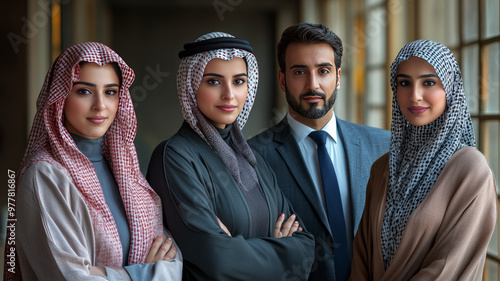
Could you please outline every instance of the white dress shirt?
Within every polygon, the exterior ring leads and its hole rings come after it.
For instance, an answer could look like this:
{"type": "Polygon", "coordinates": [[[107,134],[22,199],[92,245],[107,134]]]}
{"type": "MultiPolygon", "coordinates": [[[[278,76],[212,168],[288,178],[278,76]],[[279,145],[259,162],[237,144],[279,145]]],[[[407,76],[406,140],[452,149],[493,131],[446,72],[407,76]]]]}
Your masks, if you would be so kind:
{"type": "MultiPolygon", "coordinates": [[[[332,160],[335,170],[339,186],[345,219],[349,248],[352,256],[352,250],[353,230],[350,192],[348,178],[348,171],[345,153],[341,140],[338,136],[338,133],[335,114],[333,114],[331,120],[321,129],[328,133],[326,141],[326,148],[332,160]]],[[[313,139],[307,136],[315,130],[297,121],[288,112],[287,120],[291,128],[292,134],[297,142],[303,158],[314,183],[315,190],[323,205],[323,208],[326,210],[325,200],[317,153],[317,146],[313,139]]]]}

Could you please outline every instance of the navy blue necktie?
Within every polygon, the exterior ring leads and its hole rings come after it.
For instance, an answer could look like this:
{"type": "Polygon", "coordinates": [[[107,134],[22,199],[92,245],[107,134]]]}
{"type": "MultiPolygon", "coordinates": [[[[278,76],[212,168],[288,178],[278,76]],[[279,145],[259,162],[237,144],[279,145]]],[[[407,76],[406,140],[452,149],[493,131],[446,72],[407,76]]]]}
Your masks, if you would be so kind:
{"type": "Polygon", "coordinates": [[[347,238],[346,227],[340,192],[335,170],[325,145],[326,142],[327,132],[321,130],[312,132],[308,135],[316,142],[317,146],[318,158],[323,186],[326,207],[328,218],[334,241],[334,257],[336,281],[342,281],[347,280],[350,270],[350,262],[347,238]]]}

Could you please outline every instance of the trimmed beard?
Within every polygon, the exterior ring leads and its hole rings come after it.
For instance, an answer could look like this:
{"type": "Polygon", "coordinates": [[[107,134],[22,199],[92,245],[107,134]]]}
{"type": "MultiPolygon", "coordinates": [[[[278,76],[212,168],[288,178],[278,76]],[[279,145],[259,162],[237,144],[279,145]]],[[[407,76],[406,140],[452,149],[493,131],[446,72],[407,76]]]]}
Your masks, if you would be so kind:
{"type": "Polygon", "coordinates": [[[328,100],[326,100],[326,96],[324,93],[316,91],[311,91],[304,93],[299,96],[299,102],[290,94],[285,81],[285,89],[286,99],[290,107],[296,112],[300,115],[306,118],[311,119],[318,119],[324,116],[333,106],[335,102],[338,89],[336,86],[334,91],[328,100]],[[317,103],[311,104],[308,109],[304,108],[301,104],[302,99],[307,96],[319,96],[324,100],[324,105],[321,109],[317,107],[317,103]]]}

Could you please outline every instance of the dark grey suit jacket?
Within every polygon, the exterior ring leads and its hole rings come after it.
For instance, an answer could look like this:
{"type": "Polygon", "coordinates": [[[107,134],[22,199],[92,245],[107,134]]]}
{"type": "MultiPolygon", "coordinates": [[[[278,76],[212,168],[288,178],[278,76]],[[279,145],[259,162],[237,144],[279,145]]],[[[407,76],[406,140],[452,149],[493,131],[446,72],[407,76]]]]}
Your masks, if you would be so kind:
{"type": "MultiPolygon", "coordinates": [[[[263,156],[275,172],[280,188],[291,203],[296,213],[303,221],[307,230],[315,236],[315,260],[308,280],[335,280],[335,275],[333,253],[333,239],[325,210],[323,209],[321,201],[316,194],[310,174],[302,157],[301,153],[285,117],[280,123],[249,140],[249,144],[263,156]]],[[[356,233],[364,208],[366,187],[368,180],[372,163],[381,156],[388,151],[390,142],[390,131],[356,124],[341,120],[337,118],[337,128],[345,150],[348,169],[348,179],[352,203],[353,233],[356,233]]]]}
{"type": "Polygon", "coordinates": [[[162,199],[165,225],[171,232],[183,255],[183,280],[254,280],[258,281],[293,280],[301,280],[302,276],[308,276],[310,268],[303,266],[304,261],[311,263],[314,256],[314,245],[313,236],[307,232],[297,233],[285,239],[275,239],[271,238],[276,219],[282,213],[288,216],[294,212],[290,203],[281,192],[271,169],[259,155],[255,154],[257,161],[255,171],[264,199],[267,203],[269,218],[269,237],[252,237],[251,213],[243,193],[220,158],[214,151],[185,121],[180,130],[168,140],[161,143],[153,152],[146,177],[153,188],[162,199]],[[215,219],[217,216],[226,226],[233,237],[227,236],[215,219]]]}

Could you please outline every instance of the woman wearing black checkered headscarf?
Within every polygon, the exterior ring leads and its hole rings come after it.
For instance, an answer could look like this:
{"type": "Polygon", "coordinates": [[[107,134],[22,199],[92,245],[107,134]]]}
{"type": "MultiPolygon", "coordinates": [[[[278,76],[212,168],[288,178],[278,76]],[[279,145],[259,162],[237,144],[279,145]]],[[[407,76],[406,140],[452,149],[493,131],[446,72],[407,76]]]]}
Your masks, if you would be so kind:
{"type": "Polygon", "coordinates": [[[496,224],[496,196],[495,179],[484,155],[476,149],[471,117],[467,107],[460,70],[452,52],[443,45],[427,40],[418,40],[408,44],[401,50],[391,66],[391,85],[393,92],[393,106],[390,151],[373,164],[367,191],[365,210],[354,244],[351,280],[481,280],[488,243],[496,224]]]}
{"type": "Polygon", "coordinates": [[[300,229],[290,204],[281,193],[273,173],[262,157],[251,150],[241,131],[247,120],[255,99],[258,77],[257,61],[248,42],[221,32],[213,32],[202,36],[192,43],[185,44],[185,50],[180,53],[181,61],[177,76],[178,93],[185,122],[176,134],[156,148],[152,155],[147,178],[163,200],[167,224],[182,251],[184,259],[184,280],[297,280],[308,276],[314,256],[314,240],[311,234],[300,229]]]}

